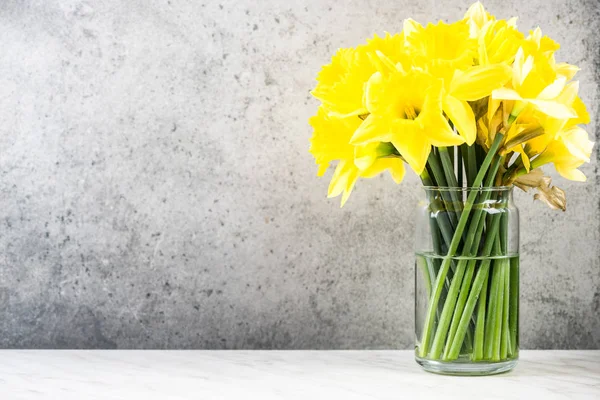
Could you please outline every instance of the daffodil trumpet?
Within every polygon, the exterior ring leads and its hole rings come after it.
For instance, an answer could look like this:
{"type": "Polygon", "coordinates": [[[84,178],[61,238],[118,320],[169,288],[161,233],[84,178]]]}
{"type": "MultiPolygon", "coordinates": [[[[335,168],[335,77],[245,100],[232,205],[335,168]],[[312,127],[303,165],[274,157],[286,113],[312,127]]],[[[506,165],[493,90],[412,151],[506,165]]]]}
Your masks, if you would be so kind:
{"type": "Polygon", "coordinates": [[[426,289],[426,302],[417,329],[416,353],[418,361],[500,363],[516,359],[518,352],[518,251],[513,234],[515,213],[511,195],[513,187],[536,191],[534,198],[555,209],[566,210],[566,192],[552,184],[541,168],[552,165],[563,178],[585,182],[585,176],[579,168],[590,160],[593,144],[583,126],[591,119],[578,93],[579,83],[573,80],[578,67],[554,59],[559,45],[537,28],[524,35],[517,29],[516,18],[505,20],[494,18],[478,1],[469,8],[463,19],[452,23],[441,22],[424,26],[411,19],[406,20],[400,33],[374,36],[357,47],[339,49],[318,74],[317,84],[312,93],[321,103],[310,123],[313,129],[310,150],[318,166],[318,175],[322,176],[335,164],[327,194],[329,198],[341,195],[341,205],[346,204],[360,178],[371,178],[388,171],[396,185],[402,182],[408,168],[421,179],[425,191],[427,252],[417,255],[417,264],[426,289]]]}

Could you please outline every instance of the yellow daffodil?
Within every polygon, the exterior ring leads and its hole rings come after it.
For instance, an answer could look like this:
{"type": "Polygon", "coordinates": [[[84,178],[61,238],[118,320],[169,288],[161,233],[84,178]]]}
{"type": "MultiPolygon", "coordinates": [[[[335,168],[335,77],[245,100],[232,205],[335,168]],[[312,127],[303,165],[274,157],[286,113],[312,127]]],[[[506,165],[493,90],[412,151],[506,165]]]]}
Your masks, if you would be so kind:
{"type": "Polygon", "coordinates": [[[323,67],[317,78],[318,83],[316,87],[312,92],[313,96],[321,101],[326,108],[328,112],[340,116],[354,116],[366,113],[362,100],[364,83],[368,80],[375,70],[367,54],[356,49],[340,49],[333,57],[331,63],[323,67]]]}
{"type": "Polygon", "coordinates": [[[369,178],[387,170],[398,184],[403,179],[405,172],[404,161],[419,175],[424,171],[433,147],[449,147],[465,143],[469,146],[481,146],[485,152],[495,149],[507,160],[500,169],[503,181],[511,183],[540,165],[552,163],[560,174],[570,179],[581,180],[585,178],[577,168],[589,159],[593,144],[579,124],[588,124],[591,118],[578,94],[579,83],[571,81],[579,69],[574,65],[554,60],[559,45],[537,28],[524,35],[517,30],[516,17],[508,20],[498,19],[485,10],[478,1],[468,9],[463,19],[454,23],[440,22],[423,26],[411,19],[404,20],[403,32],[396,34],[375,35],[358,47],[339,49],[318,75],[316,88],[311,92],[321,103],[318,114],[309,120],[314,129],[311,150],[319,167],[318,175],[322,176],[332,162],[338,162],[329,187],[328,197],[342,195],[342,205],[346,202],[358,178],[369,178]],[[492,145],[500,132],[503,140],[492,145]]]}
{"type": "Polygon", "coordinates": [[[511,70],[507,65],[501,64],[495,65],[488,65],[474,66],[469,68],[464,71],[456,70],[453,77],[449,83],[448,88],[443,97],[443,109],[468,145],[474,144],[477,134],[475,117],[471,105],[467,102],[478,100],[490,95],[493,90],[500,88],[511,78],[511,70]]]}
{"type": "Polygon", "coordinates": [[[529,35],[522,44],[524,50],[527,55],[538,56],[542,56],[549,59],[561,46],[556,42],[547,36],[542,34],[541,30],[538,26],[535,30],[531,31],[529,35]]]}
{"type": "Polygon", "coordinates": [[[414,65],[425,70],[435,76],[446,79],[451,79],[455,70],[468,68],[473,65],[473,60],[476,55],[476,41],[469,36],[469,27],[461,21],[451,24],[447,24],[440,20],[437,24],[428,24],[425,28],[412,19],[404,21],[404,33],[406,50],[412,58],[414,65]]]}
{"type": "Polygon", "coordinates": [[[465,141],[453,132],[442,112],[441,106],[442,86],[441,81],[426,73],[414,71],[407,74],[397,72],[385,77],[380,73],[374,74],[368,82],[366,92],[366,102],[369,115],[351,139],[352,144],[364,144],[372,142],[391,142],[401,155],[418,175],[423,171],[432,146],[451,146],[460,144],[465,141]]]}
{"type": "Polygon", "coordinates": [[[312,117],[309,121],[314,130],[311,140],[310,152],[313,155],[318,166],[318,176],[322,176],[326,171],[332,161],[339,160],[354,160],[354,146],[349,143],[351,137],[356,129],[360,126],[361,122],[360,118],[338,118],[329,116],[324,106],[320,106],[316,115],[312,117]]]}
{"type": "Polygon", "coordinates": [[[571,137],[571,130],[579,124],[586,124],[591,122],[585,106],[577,94],[579,85],[578,82],[571,82],[565,86],[563,92],[559,95],[560,101],[573,109],[576,115],[574,118],[561,119],[546,115],[538,111],[529,110],[528,112],[522,112],[514,123],[519,124],[526,124],[530,126],[536,124],[542,128],[544,132],[543,135],[538,136],[529,140],[523,144],[523,148],[522,155],[525,167],[529,170],[529,159],[543,152],[552,141],[560,138],[564,135],[571,137]]]}
{"type": "Polygon", "coordinates": [[[478,1],[470,6],[464,16],[463,21],[468,25],[471,38],[478,38],[482,30],[489,22],[494,21],[496,18],[486,11],[482,3],[478,1]]]}
{"type": "MultiPolygon", "coordinates": [[[[407,51],[414,59],[415,65],[422,65],[425,70],[436,77],[441,78],[444,83],[444,93],[442,97],[443,109],[465,141],[470,145],[476,140],[476,121],[471,107],[467,101],[475,101],[490,95],[492,90],[500,88],[511,78],[511,69],[505,64],[473,66],[473,62],[477,55],[476,50],[477,41],[469,36],[469,26],[461,21],[450,25],[440,21],[437,25],[430,24],[424,27],[412,20],[407,20],[404,25],[407,51]]],[[[477,25],[488,21],[488,17],[475,7],[473,24],[477,25]]]]}
{"type": "Polygon", "coordinates": [[[553,163],[558,173],[566,179],[577,181],[585,181],[587,177],[577,168],[586,162],[590,162],[591,153],[594,143],[589,140],[587,132],[576,126],[562,133],[561,138],[551,141],[543,152],[531,162],[532,168],[537,168],[548,163],[553,163]]]}
{"type": "Polygon", "coordinates": [[[374,67],[380,72],[384,72],[388,70],[410,70],[412,61],[405,47],[405,39],[403,34],[397,34],[393,35],[386,33],[382,38],[375,34],[373,38],[367,40],[367,44],[358,47],[359,49],[367,54],[370,58],[374,67]]]}
{"type": "Polygon", "coordinates": [[[390,59],[392,63],[409,68],[409,59],[403,47],[404,43],[403,35],[399,34],[394,35],[386,34],[383,38],[376,35],[365,44],[356,48],[349,48],[339,49],[332,58],[331,63],[323,67],[317,78],[318,83],[315,89],[311,92],[314,97],[320,100],[330,113],[342,117],[348,117],[361,115],[367,113],[363,100],[363,87],[374,72],[381,70],[380,61],[381,56],[390,59]]]}
{"type": "Polygon", "coordinates": [[[475,2],[466,12],[463,20],[469,27],[470,36],[477,40],[477,46],[478,64],[484,65],[502,63],[506,63],[510,64],[514,59],[516,52],[521,45],[524,39],[524,35],[516,29],[516,17],[509,20],[498,20],[484,9],[483,5],[479,2],[475,2]]]}
{"type": "Polygon", "coordinates": [[[404,163],[402,159],[394,153],[395,149],[391,143],[379,142],[374,142],[364,145],[355,146],[355,155],[354,164],[360,170],[359,177],[369,178],[374,177],[387,170],[397,184],[401,183],[404,177],[405,173],[404,163]]]}
{"type": "Polygon", "coordinates": [[[523,48],[518,49],[513,66],[512,88],[506,87],[494,90],[491,98],[501,100],[515,100],[515,117],[527,104],[531,104],[537,109],[543,113],[558,118],[573,118],[577,116],[573,108],[564,104],[559,96],[563,91],[566,84],[566,80],[564,76],[557,76],[554,70],[547,71],[547,61],[540,59],[535,59],[530,55],[525,58],[523,48]]]}
{"type": "Polygon", "coordinates": [[[497,64],[503,63],[509,65],[514,61],[517,51],[523,42],[524,37],[522,33],[517,30],[516,27],[509,22],[504,20],[498,20],[489,22],[483,26],[478,37],[478,44],[477,48],[478,54],[478,63],[482,65],[497,64]]]}
{"type": "Polygon", "coordinates": [[[314,130],[310,150],[313,155],[318,166],[318,176],[323,176],[332,161],[339,161],[333,175],[328,192],[328,197],[335,197],[343,193],[342,200],[342,207],[352,191],[357,178],[361,177],[370,178],[386,170],[389,170],[394,180],[398,183],[402,181],[404,174],[404,168],[403,161],[398,157],[394,156],[394,147],[388,143],[372,143],[361,146],[356,146],[349,143],[352,136],[362,122],[360,118],[341,118],[329,115],[324,107],[320,107],[317,114],[309,120],[314,130]]]}

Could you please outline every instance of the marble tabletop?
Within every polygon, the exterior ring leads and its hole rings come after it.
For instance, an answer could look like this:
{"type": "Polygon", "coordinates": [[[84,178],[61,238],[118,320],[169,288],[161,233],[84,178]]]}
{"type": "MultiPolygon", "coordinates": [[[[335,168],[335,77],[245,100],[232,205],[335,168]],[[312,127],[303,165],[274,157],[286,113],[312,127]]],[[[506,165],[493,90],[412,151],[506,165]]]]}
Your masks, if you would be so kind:
{"type": "Polygon", "coordinates": [[[412,351],[135,351],[1,350],[0,355],[0,398],[4,400],[55,399],[67,400],[112,399],[238,399],[249,398],[272,399],[391,399],[414,398],[460,399],[600,399],[600,351],[522,351],[519,365],[510,373],[486,377],[458,377],[434,375],[423,371],[414,361],[412,351]]]}

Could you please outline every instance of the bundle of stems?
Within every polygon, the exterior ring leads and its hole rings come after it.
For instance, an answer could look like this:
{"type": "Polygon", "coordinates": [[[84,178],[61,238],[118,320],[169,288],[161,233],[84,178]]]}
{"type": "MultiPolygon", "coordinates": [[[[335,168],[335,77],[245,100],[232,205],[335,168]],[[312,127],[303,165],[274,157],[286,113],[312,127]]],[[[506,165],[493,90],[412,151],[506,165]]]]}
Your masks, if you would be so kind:
{"type": "Polygon", "coordinates": [[[423,271],[429,297],[427,310],[417,351],[418,357],[449,362],[466,356],[469,361],[499,361],[516,356],[518,349],[517,327],[518,321],[518,276],[516,272],[518,259],[513,260],[513,273],[508,255],[508,221],[507,208],[510,192],[508,188],[496,188],[505,158],[500,149],[505,136],[501,133],[497,133],[487,153],[477,144],[448,148],[440,147],[431,152],[421,178],[428,194],[430,207],[430,226],[435,257],[430,258],[423,271]]]}

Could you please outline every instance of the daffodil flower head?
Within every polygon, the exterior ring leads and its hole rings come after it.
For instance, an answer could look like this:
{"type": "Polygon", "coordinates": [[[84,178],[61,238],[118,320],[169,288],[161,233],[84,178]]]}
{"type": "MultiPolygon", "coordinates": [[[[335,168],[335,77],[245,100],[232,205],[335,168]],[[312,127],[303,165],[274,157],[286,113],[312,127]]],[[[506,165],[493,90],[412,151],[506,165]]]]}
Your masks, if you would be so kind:
{"type": "Polygon", "coordinates": [[[366,111],[362,102],[363,96],[363,87],[365,83],[373,73],[375,69],[367,54],[356,49],[347,48],[338,50],[332,59],[330,64],[324,66],[319,74],[317,78],[318,83],[314,90],[311,92],[313,96],[321,101],[329,113],[340,116],[350,116],[363,114],[366,111]]]}
{"type": "Polygon", "coordinates": [[[563,100],[559,97],[566,85],[566,77],[557,75],[555,70],[551,68],[548,60],[542,57],[535,58],[529,54],[526,58],[522,46],[517,52],[513,66],[512,88],[503,88],[497,89],[492,92],[492,98],[500,100],[514,100],[517,102],[515,106],[519,111],[527,104],[531,104],[545,114],[559,118],[572,118],[577,116],[573,108],[565,104],[563,100]]]}
{"type": "Polygon", "coordinates": [[[563,133],[560,138],[553,140],[541,154],[532,161],[532,167],[536,168],[549,162],[553,163],[557,172],[562,176],[567,179],[575,181],[586,181],[586,176],[578,168],[586,162],[590,162],[591,154],[594,142],[590,141],[586,131],[578,127],[574,127],[563,133]]]}
{"type": "Polygon", "coordinates": [[[313,128],[313,134],[311,141],[310,152],[313,155],[318,166],[318,176],[322,176],[328,168],[331,162],[337,160],[347,160],[352,161],[354,158],[354,146],[349,143],[352,136],[361,123],[360,118],[337,118],[328,114],[326,107],[320,106],[316,114],[308,121],[313,128]]]}
{"type": "Polygon", "coordinates": [[[478,63],[482,65],[496,64],[503,63],[509,65],[514,61],[516,53],[524,39],[524,35],[517,30],[516,26],[505,20],[496,20],[487,22],[482,28],[477,38],[478,63]]]}
{"type": "Polygon", "coordinates": [[[368,82],[366,92],[366,102],[369,115],[352,137],[351,144],[363,144],[371,142],[391,142],[406,162],[419,174],[423,171],[432,146],[451,146],[463,143],[463,139],[452,130],[442,112],[441,104],[442,88],[442,82],[431,75],[420,71],[413,71],[406,74],[397,72],[386,77],[379,73],[375,73],[368,82]]]}
{"type": "Polygon", "coordinates": [[[464,16],[463,21],[468,25],[469,29],[470,37],[474,38],[478,37],[482,29],[490,22],[496,20],[496,18],[486,11],[482,3],[478,1],[470,6],[464,16]]]}
{"type": "Polygon", "coordinates": [[[389,143],[373,142],[363,145],[354,145],[350,143],[351,137],[363,122],[359,117],[349,118],[342,118],[330,115],[322,105],[318,111],[309,121],[314,130],[310,150],[318,166],[318,176],[323,176],[331,163],[338,160],[338,163],[329,186],[328,197],[335,197],[342,194],[342,206],[346,203],[358,177],[369,178],[388,170],[395,182],[400,183],[405,173],[403,161],[398,155],[393,145],[389,143]]]}
{"type": "MultiPolygon", "coordinates": [[[[403,33],[375,35],[357,47],[339,49],[328,64],[322,67],[312,93],[321,103],[316,115],[309,120],[314,130],[310,150],[318,166],[318,175],[323,176],[330,165],[337,163],[328,190],[328,197],[342,195],[342,205],[346,202],[358,178],[370,178],[388,170],[396,183],[400,183],[405,175],[405,162],[419,175],[424,171],[433,147],[445,147],[477,143],[485,153],[494,147],[504,159],[498,179],[509,184],[526,175],[532,178],[531,171],[551,162],[561,175],[571,180],[584,180],[585,176],[577,168],[589,161],[593,143],[579,125],[589,123],[590,117],[578,93],[579,83],[572,80],[578,70],[577,66],[554,60],[559,45],[537,28],[524,35],[518,31],[515,18],[505,20],[494,17],[478,2],[470,7],[462,20],[452,23],[440,22],[424,26],[411,19],[404,20],[403,33]],[[500,133],[503,141],[495,141],[500,133]]],[[[557,194],[560,190],[545,182],[537,186],[548,196],[557,194]]]]}
{"type": "Polygon", "coordinates": [[[436,24],[428,24],[425,28],[412,19],[406,19],[404,23],[404,33],[407,52],[412,56],[414,65],[440,78],[451,78],[456,69],[463,69],[473,65],[473,60],[476,55],[476,40],[471,38],[469,34],[469,27],[461,21],[450,24],[440,21],[436,24]]]}

